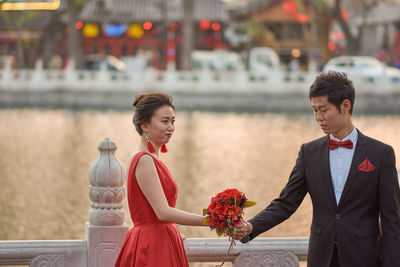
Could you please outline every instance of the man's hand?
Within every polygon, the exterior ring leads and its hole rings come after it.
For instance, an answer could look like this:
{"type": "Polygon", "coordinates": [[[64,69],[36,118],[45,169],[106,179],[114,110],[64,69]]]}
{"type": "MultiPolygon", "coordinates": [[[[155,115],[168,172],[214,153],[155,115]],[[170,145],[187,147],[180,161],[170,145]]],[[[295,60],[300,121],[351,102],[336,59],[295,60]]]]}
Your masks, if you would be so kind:
{"type": "Polygon", "coordinates": [[[248,235],[252,232],[253,228],[252,224],[248,222],[244,221],[242,221],[236,228],[236,232],[234,236],[232,237],[236,240],[242,240],[243,238],[244,237],[248,235]]]}

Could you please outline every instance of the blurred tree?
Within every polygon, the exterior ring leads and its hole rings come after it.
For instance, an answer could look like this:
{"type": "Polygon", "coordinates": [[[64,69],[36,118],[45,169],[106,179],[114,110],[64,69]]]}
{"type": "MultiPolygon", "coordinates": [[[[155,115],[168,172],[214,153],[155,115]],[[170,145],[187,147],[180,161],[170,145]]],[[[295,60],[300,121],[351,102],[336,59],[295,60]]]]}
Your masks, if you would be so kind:
{"type": "MultiPolygon", "coordinates": [[[[336,21],[340,26],[346,38],[346,53],[348,54],[355,55],[359,54],[361,46],[361,41],[363,34],[363,28],[360,28],[359,31],[353,31],[352,33],[348,20],[349,19],[346,15],[343,3],[343,0],[335,0],[334,5],[330,8],[330,12],[336,21]]],[[[379,0],[359,0],[357,4],[360,5],[361,9],[367,10],[371,5],[375,5],[379,0]],[[373,3],[367,3],[371,1],[373,3]]]]}
{"type": "Polygon", "coordinates": [[[17,11],[1,10],[1,4],[0,7],[0,23],[2,30],[4,30],[15,35],[15,43],[14,50],[6,52],[15,57],[16,65],[20,68],[33,67],[36,60],[39,56],[40,52],[40,46],[39,39],[31,38],[29,36],[32,26],[37,27],[39,31],[41,27],[44,28],[46,24],[45,20],[46,16],[43,11],[17,11]],[[37,22],[41,19],[41,23],[37,22]]]}
{"type": "Polygon", "coordinates": [[[9,32],[13,32],[17,33],[14,51],[8,52],[15,56],[18,68],[30,68],[34,67],[36,61],[39,59],[43,60],[43,66],[47,67],[50,60],[54,55],[56,41],[61,38],[64,30],[62,19],[62,13],[67,12],[69,30],[68,43],[69,56],[75,59],[79,59],[80,51],[80,34],[75,28],[75,23],[79,15],[79,11],[83,4],[83,0],[67,0],[66,4],[66,8],[60,8],[56,10],[11,10],[0,10],[0,21],[2,28],[9,32]],[[40,38],[33,38],[30,34],[40,31],[40,38]]]}
{"type": "Polygon", "coordinates": [[[358,1],[350,0],[296,0],[299,2],[310,4],[314,7],[310,10],[314,10],[317,14],[320,13],[330,14],[334,20],[338,23],[346,37],[346,53],[349,54],[356,55],[360,53],[361,49],[361,42],[364,32],[362,27],[355,30],[351,27],[349,15],[347,12],[347,10],[354,14],[360,14],[364,18],[368,16],[369,12],[381,2],[388,2],[392,0],[356,0],[358,1]]]}
{"type": "Polygon", "coordinates": [[[75,27],[76,22],[78,22],[80,12],[83,6],[84,0],[67,0],[67,7],[68,29],[68,58],[74,60],[76,67],[80,67],[81,61],[82,52],[81,47],[81,36],[79,31],[75,27]]]}
{"type": "Polygon", "coordinates": [[[266,37],[267,34],[268,36],[268,31],[266,34],[266,30],[263,24],[262,23],[255,20],[250,20],[245,24],[245,28],[243,29],[239,28],[238,31],[240,33],[245,33],[250,36],[252,37],[253,43],[254,45],[263,43],[266,37]]]}
{"type": "Polygon", "coordinates": [[[33,53],[32,57],[29,61],[36,60],[41,53],[42,58],[44,67],[47,68],[51,59],[54,55],[55,51],[55,46],[56,42],[61,36],[63,30],[63,26],[60,19],[60,11],[52,11],[47,13],[47,16],[43,18],[46,20],[45,25],[42,31],[43,37],[42,51],[40,51],[40,48],[35,47],[35,53],[33,53]]]}
{"type": "MultiPolygon", "coordinates": [[[[350,24],[350,20],[349,13],[354,14],[361,15],[362,18],[366,18],[373,8],[382,2],[399,2],[399,0],[319,0],[294,0],[301,12],[308,12],[310,19],[310,27],[306,27],[303,24],[303,30],[308,37],[311,43],[310,52],[310,56],[315,53],[316,47],[319,19],[330,15],[338,24],[345,35],[346,39],[346,53],[355,55],[359,54],[361,50],[361,42],[364,31],[363,27],[355,28],[350,24]]],[[[253,21],[248,22],[245,32],[252,37],[254,42],[262,41],[263,35],[263,25],[259,25],[253,21]]],[[[266,3],[262,0],[246,0],[248,6],[249,4],[249,9],[260,7],[266,3]]]]}
{"type": "Polygon", "coordinates": [[[180,63],[181,67],[183,70],[187,70],[191,69],[191,55],[193,48],[193,26],[194,20],[193,15],[194,17],[193,10],[193,0],[183,0],[183,9],[184,13],[183,18],[183,24],[182,22],[183,30],[182,28],[183,35],[182,50],[180,59],[180,63]]]}

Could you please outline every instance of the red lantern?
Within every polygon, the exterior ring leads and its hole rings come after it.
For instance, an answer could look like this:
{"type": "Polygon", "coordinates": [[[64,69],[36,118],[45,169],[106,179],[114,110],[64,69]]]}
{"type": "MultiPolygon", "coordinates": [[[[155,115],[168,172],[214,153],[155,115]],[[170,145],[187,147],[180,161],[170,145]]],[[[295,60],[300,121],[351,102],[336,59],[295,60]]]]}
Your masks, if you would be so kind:
{"type": "Polygon", "coordinates": [[[308,15],[307,14],[303,14],[299,13],[296,16],[296,21],[300,23],[306,23],[310,22],[310,19],[308,15]]]}
{"type": "Polygon", "coordinates": [[[76,21],[75,27],[78,31],[79,30],[83,28],[83,22],[82,21],[78,21],[77,23],[76,21]]]}
{"type": "Polygon", "coordinates": [[[286,1],[281,4],[283,11],[283,15],[289,17],[296,17],[297,13],[297,6],[296,2],[292,1],[286,1]]]}
{"type": "Polygon", "coordinates": [[[208,30],[210,27],[210,21],[206,19],[202,19],[199,23],[199,27],[203,30],[208,30]]]}
{"type": "Polygon", "coordinates": [[[144,30],[148,30],[152,29],[152,23],[148,21],[144,23],[143,24],[143,28],[144,30]]]}
{"type": "Polygon", "coordinates": [[[218,23],[216,22],[211,25],[212,30],[217,31],[219,31],[221,29],[221,25],[218,23]]]}
{"type": "Polygon", "coordinates": [[[330,51],[334,51],[336,48],[336,44],[334,42],[330,41],[328,44],[328,48],[330,51]]]}
{"type": "Polygon", "coordinates": [[[349,14],[346,9],[342,8],[341,11],[341,15],[344,21],[348,22],[350,17],[349,14]]]}

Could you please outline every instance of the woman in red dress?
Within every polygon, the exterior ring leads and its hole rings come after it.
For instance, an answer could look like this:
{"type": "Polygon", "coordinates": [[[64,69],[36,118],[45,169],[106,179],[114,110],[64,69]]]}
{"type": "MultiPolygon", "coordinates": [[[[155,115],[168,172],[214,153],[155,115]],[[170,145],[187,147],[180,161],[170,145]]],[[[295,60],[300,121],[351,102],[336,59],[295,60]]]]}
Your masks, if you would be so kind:
{"type": "Polygon", "coordinates": [[[175,224],[202,226],[205,217],[180,210],[175,208],[177,193],[177,186],[166,166],[158,158],[158,153],[167,151],[165,144],[168,143],[174,131],[174,108],[171,96],[161,93],[149,93],[136,96],[134,104],[135,110],[133,121],[137,131],[142,137],[137,149],[134,151],[129,171],[127,185],[127,193],[130,212],[134,226],[127,234],[114,267],[132,267],[139,266],[158,267],[162,266],[171,267],[189,267],[181,236],[175,224]]]}

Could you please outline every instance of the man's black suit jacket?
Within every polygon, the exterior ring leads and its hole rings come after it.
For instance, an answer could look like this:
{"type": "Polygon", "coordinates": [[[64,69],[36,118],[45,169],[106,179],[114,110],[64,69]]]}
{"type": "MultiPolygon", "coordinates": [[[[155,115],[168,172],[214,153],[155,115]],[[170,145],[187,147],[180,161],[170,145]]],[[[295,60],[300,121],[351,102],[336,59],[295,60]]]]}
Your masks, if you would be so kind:
{"type": "Polygon", "coordinates": [[[253,231],[250,235],[250,240],[290,217],[300,205],[307,193],[309,193],[312,201],[313,209],[313,215],[310,234],[308,256],[308,267],[329,267],[335,241],[337,245],[338,256],[341,267],[400,267],[400,191],[395,162],[393,147],[368,137],[358,132],[358,138],[348,177],[338,205],[336,202],[330,170],[329,159],[328,136],[323,137],[302,145],[295,166],[290,175],[288,182],[278,198],[272,201],[270,205],[250,220],[253,226],[253,231]],[[367,158],[373,165],[375,169],[369,172],[360,172],[358,167],[367,158]]]}

